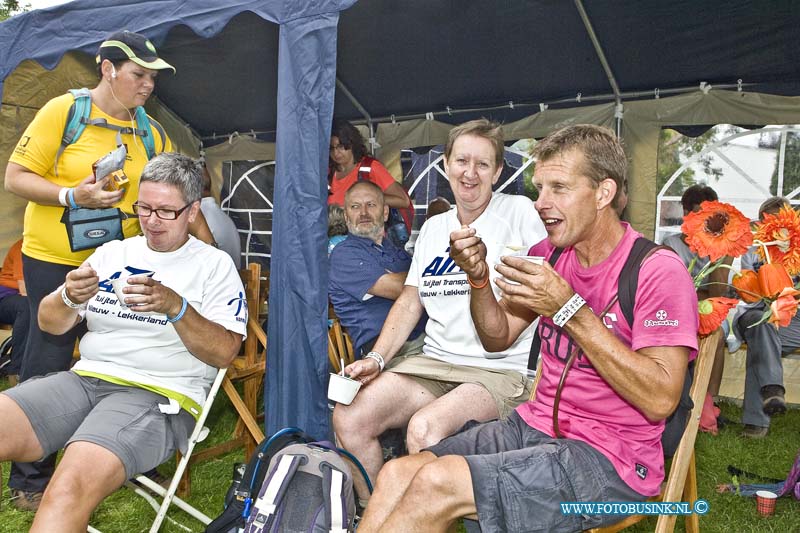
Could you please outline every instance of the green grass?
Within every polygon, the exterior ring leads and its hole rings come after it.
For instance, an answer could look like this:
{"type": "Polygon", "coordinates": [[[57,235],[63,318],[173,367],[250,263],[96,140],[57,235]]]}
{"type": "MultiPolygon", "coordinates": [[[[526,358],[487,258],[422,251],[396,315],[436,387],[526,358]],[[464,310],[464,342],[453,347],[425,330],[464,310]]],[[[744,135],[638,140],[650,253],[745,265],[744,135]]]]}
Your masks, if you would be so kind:
{"type": "MultiPolygon", "coordinates": [[[[783,478],[787,475],[800,445],[800,409],[791,409],[787,414],[774,420],[768,437],[760,440],[747,440],[739,437],[741,426],[733,423],[722,429],[719,435],[715,437],[703,433],[699,434],[696,442],[699,496],[709,502],[710,512],[699,519],[702,532],[777,532],[800,531],[800,503],[791,498],[778,499],[775,516],[761,519],[756,513],[754,499],[740,497],[730,493],[718,494],[715,489],[718,484],[732,481],[726,470],[728,464],[769,477],[783,478]]],[[[132,533],[147,531],[155,513],[143,500],[125,488],[110,496],[96,511],[91,520],[92,525],[106,533],[132,533]]],[[[221,511],[223,498],[230,482],[233,464],[245,460],[240,450],[193,468],[193,487],[189,502],[208,515],[214,517],[221,511]]],[[[17,511],[10,505],[8,489],[6,485],[9,463],[3,463],[3,490],[0,511],[0,533],[28,531],[33,517],[31,513],[17,511]]],[[[227,397],[222,393],[217,399],[211,414],[211,435],[199,448],[224,440],[233,428],[235,419],[227,397]]],[[[203,527],[197,521],[178,510],[172,510],[168,516],[195,531],[202,531],[203,527]]],[[[723,414],[730,420],[739,420],[742,410],[733,404],[722,403],[723,414]]],[[[652,531],[655,527],[655,517],[631,527],[628,531],[641,532],[652,531]]],[[[161,531],[169,533],[185,531],[172,523],[166,522],[161,531]]],[[[174,461],[160,467],[162,473],[169,474],[174,470],[174,461]]],[[[683,520],[678,517],[676,531],[684,531],[683,520]]],[[[0,378],[0,389],[6,388],[6,383],[0,378]]]]}
{"type": "MultiPolygon", "coordinates": [[[[202,512],[214,519],[222,510],[223,500],[231,481],[233,464],[244,461],[244,452],[242,448],[217,458],[192,467],[192,489],[187,501],[202,512]]],[[[89,524],[105,533],[129,533],[146,532],[155,517],[155,512],[146,502],[131,491],[124,488],[109,496],[96,510],[89,524]]],[[[221,390],[210,413],[208,425],[211,429],[209,437],[197,446],[198,450],[226,440],[233,430],[236,420],[233,409],[226,395],[221,390]]],[[[19,533],[28,531],[33,519],[33,513],[18,511],[12,506],[7,482],[10,463],[3,463],[2,496],[0,503],[0,533],[19,533]]],[[[203,531],[204,527],[197,520],[175,508],[171,508],[169,517],[193,531],[203,531]]],[[[185,533],[186,530],[166,520],[160,531],[166,533],[185,533]]],[[[174,459],[158,468],[163,474],[170,475],[175,471],[174,459]]],[[[0,390],[7,388],[7,382],[0,377],[0,390]]]]}

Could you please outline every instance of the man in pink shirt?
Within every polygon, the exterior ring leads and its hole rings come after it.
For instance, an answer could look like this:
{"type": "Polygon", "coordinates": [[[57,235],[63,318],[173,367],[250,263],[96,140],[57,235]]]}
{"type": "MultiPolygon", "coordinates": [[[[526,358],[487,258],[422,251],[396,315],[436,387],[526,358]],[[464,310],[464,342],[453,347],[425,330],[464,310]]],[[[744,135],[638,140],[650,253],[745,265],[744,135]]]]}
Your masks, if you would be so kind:
{"type": "Polygon", "coordinates": [[[523,403],[508,420],[485,423],[461,432],[420,453],[389,463],[381,472],[359,531],[444,531],[458,517],[478,518],[483,531],[578,531],[617,522],[620,516],[562,514],[559,502],[641,501],[657,493],[665,472],[660,438],[665,420],[678,405],[687,364],[697,351],[697,302],[693,284],[682,261],[672,251],[658,250],[642,262],[630,326],[616,301],[618,277],[638,234],[618,217],[625,194],[626,157],[612,131],[588,124],[562,128],[537,144],[533,154],[537,160],[533,182],[539,192],[536,208],[547,229],[548,238],[529,249],[528,255],[548,258],[556,247],[564,250],[553,267],[507,256],[499,265],[487,265],[484,245],[473,229],[465,226],[451,234],[451,256],[471,280],[471,312],[478,335],[487,351],[502,351],[538,316],[542,364],[535,400],[523,403]],[[496,281],[504,296],[498,301],[485,281],[493,266],[505,278],[496,281]],[[565,364],[574,350],[574,361],[559,392],[565,364]],[[558,410],[554,416],[554,403],[560,395],[558,410]]]}

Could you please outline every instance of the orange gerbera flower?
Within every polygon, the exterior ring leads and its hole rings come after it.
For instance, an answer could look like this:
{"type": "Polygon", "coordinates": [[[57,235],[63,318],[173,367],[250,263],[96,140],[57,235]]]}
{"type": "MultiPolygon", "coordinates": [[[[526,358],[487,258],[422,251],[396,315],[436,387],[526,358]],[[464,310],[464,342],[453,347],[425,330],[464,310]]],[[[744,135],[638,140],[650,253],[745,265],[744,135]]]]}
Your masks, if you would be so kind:
{"type": "Polygon", "coordinates": [[[778,327],[787,327],[797,312],[798,301],[795,298],[800,292],[792,288],[785,288],[774,302],[770,306],[772,313],[768,321],[773,323],[778,327]]]}
{"type": "Polygon", "coordinates": [[[712,297],[698,302],[699,320],[699,327],[698,331],[699,335],[704,336],[709,334],[717,329],[726,318],[729,310],[738,304],[738,300],[724,297],[712,297]]]}
{"type": "Polygon", "coordinates": [[[701,257],[709,257],[712,262],[724,256],[739,256],[746,252],[748,248],[752,243],[753,238],[748,219],[737,209],[732,205],[716,201],[706,201],[701,204],[699,211],[690,213],[685,216],[681,229],[686,238],[686,242],[692,252],[701,257]]]}
{"type": "Polygon", "coordinates": [[[763,295],[761,291],[761,287],[759,282],[758,275],[753,270],[743,269],[740,273],[736,273],[732,279],[732,284],[743,301],[750,303],[760,300],[763,295]]]}
{"type": "MultiPolygon", "coordinates": [[[[779,241],[779,244],[767,246],[771,262],[779,262],[785,266],[790,275],[797,275],[800,271],[800,216],[791,206],[783,206],[777,214],[765,214],[762,222],[756,225],[755,239],[765,243],[779,241]]],[[[764,260],[768,260],[764,255],[764,247],[758,247],[757,252],[764,260]]]]}

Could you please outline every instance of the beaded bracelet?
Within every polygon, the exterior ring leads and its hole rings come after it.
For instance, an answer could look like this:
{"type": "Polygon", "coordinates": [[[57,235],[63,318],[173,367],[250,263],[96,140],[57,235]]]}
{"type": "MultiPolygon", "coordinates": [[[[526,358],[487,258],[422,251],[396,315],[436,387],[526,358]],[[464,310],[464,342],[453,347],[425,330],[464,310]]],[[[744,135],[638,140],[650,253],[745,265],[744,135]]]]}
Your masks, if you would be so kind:
{"type": "Polygon", "coordinates": [[[188,306],[188,302],[185,297],[182,297],[182,306],[180,311],[175,317],[171,318],[165,314],[167,322],[174,323],[181,319],[184,315],[186,311],[188,306]]]}

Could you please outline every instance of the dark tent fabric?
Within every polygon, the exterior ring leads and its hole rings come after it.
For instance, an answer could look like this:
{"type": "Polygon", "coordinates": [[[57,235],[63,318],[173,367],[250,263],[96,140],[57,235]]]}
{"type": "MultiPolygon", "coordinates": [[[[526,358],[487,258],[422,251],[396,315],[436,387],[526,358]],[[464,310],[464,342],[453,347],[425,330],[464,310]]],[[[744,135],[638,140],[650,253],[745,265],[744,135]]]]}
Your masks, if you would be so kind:
{"type": "MultiPolygon", "coordinates": [[[[276,109],[277,148],[275,190],[275,204],[281,207],[275,215],[271,283],[286,290],[271,291],[266,384],[266,433],[270,433],[289,425],[302,427],[308,433],[326,439],[330,433],[326,401],[327,363],[325,355],[327,296],[327,271],[325,259],[326,191],[322,179],[328,160],[328,140],[333,109],[338,13],[356,0],[301,2],[238,1],[221,4],[215,0],[169,1],[132,3],[107,0],[79,0],[69,4],[22,15],[0,25],[0,80],[4,80],[21,61],[31,58],[52,69],[67,50],[80,50],[93,54],[108,32],[123,28],[147,34],[159,47],[173,27],[183,25],[200,37],[211,37],[219,33],[232,18],[245,10],[280,26],[278,44],[266,50],[251,48],[247,55],[248,68],[235,79],[240,86],[248,88],[250,72],[261,71],[277,81],[276,96],[257,87],[247,95],[260,106],[276,109]],[[277,51],[277,62],[267,59],[277,51]]],[[[178,59],[178,67],[211,79],[221,78],[208,61],[190,65],[178,59]]],[[[193,94],[194,86],[182,84],[178,98],[198,103],[193,94]]],[[[237,35],[238,40],[254,47],[262,42],[247,35],[237,35]]],[[[199,107],[215,107],[216,88],[199,107]]],[[[226,113],[235,116],[248,116],[246,108],[226,113]]],[[[193,46],[183,31],[183,48],[193,46]]],[[[219,50],[222,58],[232,51],[219,50]]]]}
{"type": "MultiPolygon", "coordinates": [[[[541,104],[565,99],[561,107],[597,102],[593,97],[614,93],[575,3],[562,0],[518,0],[511,2],[476,0],[354,0],[326,1],[278,0],[217,2],[211,0],[142,2],[117,0],[77,0],[64,5],[25,14],[0,25],[0,81],[23,59],[33,58],[51,69],[65,50],[76,49],[93,55],[111,23],[146,33],[178,69],[177,76],[163,76],[156,91],[161,100],[202,136],[276,130],[277,110],[275,106],[278,27],[270,22],[343,9],[338,31],[337,77],[370,116],[376,118],[433,112],[438,120],[457,124],[472,115],[445,112],[501,105],[489,114],[505,123],[528,115],[541,104]]],[[[800,1],[774,0],[766,3],[749,0],[714,1],[586,0],[581,3],[621,92],[653,98],[657,89],[663,97],[671,90],[696,87],[703,81],[715,86],[736,86],[739,79],[747,91],[791,95],[800,93],[800,50],[795,44],[800,18],[800,1]]],[[[365,118],[340,89],[336,94],[335,111],[338,118],[361,119],[365,118]]]]}

